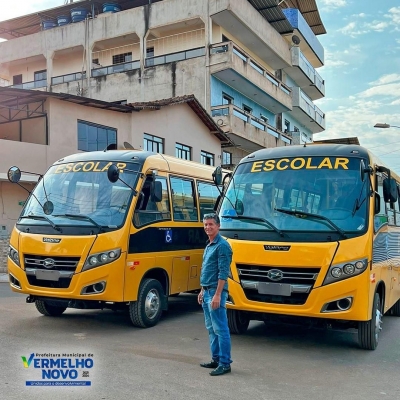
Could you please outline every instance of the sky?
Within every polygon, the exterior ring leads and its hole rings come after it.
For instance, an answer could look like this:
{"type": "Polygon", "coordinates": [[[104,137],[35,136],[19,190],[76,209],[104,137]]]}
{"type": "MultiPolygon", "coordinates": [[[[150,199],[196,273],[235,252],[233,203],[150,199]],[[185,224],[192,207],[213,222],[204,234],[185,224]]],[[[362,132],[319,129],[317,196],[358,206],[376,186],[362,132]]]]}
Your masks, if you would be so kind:
{"type": "MultiPolygon", "coordinates": [[[[399,0],[316,0],[327,34],[317,36],[325,50],[325,65],[317,70],[325,81],[325,98],[314,102],[326,114],[326,131],[314,135],[314,140],[357,136],[362,146],[368,148],[400,176],[400,4],[399,0]],[[377,123],[386,123],[399,128],[379,129],[372,127],[377,123]]],[[[19,7],[10,7],[10,0],[0,0],[0,21],[46,9],[63,5],[66,0],[18,0],[19,7]]]]}

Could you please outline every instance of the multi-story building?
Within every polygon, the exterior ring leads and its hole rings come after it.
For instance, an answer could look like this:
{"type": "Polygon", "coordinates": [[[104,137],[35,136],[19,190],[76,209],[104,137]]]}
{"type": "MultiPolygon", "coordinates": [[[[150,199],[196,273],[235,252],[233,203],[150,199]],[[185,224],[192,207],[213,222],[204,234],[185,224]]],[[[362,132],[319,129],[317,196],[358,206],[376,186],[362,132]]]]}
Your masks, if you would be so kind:
{"type": "MultiPolygon", "coordinates": [[[[9,88],[34,90],[74,97],[81,97],[83,106],[91,100],[102,102],[105,109],[135,105],[147,110],[146,104],[172,98],[193,95],[227,137],[220,152],[219,163],[232,167],[245,155],[257,149],[312,141],[313,134],[325,130],[325,115],[313,102],[325,95],[324,81],[315,70],[324,64],[324,50],[316,36],[325,32],[314,0],[114,0],[103,6],[103,0],[83,0],[64,4],[58,7],[0,22],[0,38],[7,40],[0,43],[0,85],[8,89],[5,105],[10,97],[9,88]]],[[[42,147],[58,144],[68,147],[58,149],[44,159],[48,165],[67,152],[86,150],[79,145],[81,132],[78,117],[70,116],[69,122],[74,120],[75,133],[68,127],[70,138],[56,121],[63,108],[53,106],[48,100],[29,103],[29,98],[16,89],[13,107],[1,106],[0,123],[8,125],[0,130],[14,133],[0,135],[0,147],[8,156],[13,155],[17,165],[19,154],[24,154],[21,165],[29,161],[27,145],[39,148],[29,154],[42,154],[42,147]],[[42,116],[53,113],[42,128],[31,117],[42,116]],[[19,131],[24,124],[33,127],[29,139],[19,131]],[[11,126],[19,117],[18,128],[11,126]],[[46,134],[34,135],[41,128],[46,134]]],[[[146,149],[154,143],[148,137],[156,137],[174,154],[175,148],[163,134],[134,129],[130,121],[131,140],[146,149]]],[[[184,155],[199,139],[184,122],[179,125],[185,133],[185,141],[179,155],[184,155]]],[[[123,123],[107,117],[106,127],[113,129],[123,123]]],[[[200,162],[209,162],[211,151],[197,155],[200,162]]],[[[1,165],[0,180],[5,180],[5,166],[1,165]]],[[[149,113],[149,127],[154,126],[153,114],[149,113]]],[[[90,120],[95,126],[100,121],[90,120]]],[[[120,142],[126,135],[117,137],[120,142]]]]}
{"type": "Polygon", "coordinates": [[[234,146],[224,149],[226,164],[235,164],[239,158],[256,149],[311,141],[313,134],[325,129],[325,115],[313,102],[325,95],[324,81],[315,70],[324,64],[324,51],[316,36],[325,32],[314,0],[113,0],[115,7],[104,7],[100,1],[83,0],[0,23],[0,37],[9,40],[0,44],[0,76],[3,83],[15,87],[66,93],[112,102],[131,103],[152,101],[193,94],[231,138],[234,146]],[[75,23],[65,23],[71,14],[75,23]]]}

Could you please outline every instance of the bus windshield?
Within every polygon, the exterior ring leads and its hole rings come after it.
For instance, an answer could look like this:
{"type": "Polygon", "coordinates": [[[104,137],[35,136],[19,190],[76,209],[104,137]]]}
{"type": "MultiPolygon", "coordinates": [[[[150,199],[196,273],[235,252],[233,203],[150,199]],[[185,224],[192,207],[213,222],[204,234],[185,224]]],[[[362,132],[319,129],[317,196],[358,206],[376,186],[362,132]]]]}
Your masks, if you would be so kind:
{"type": "MultiPolygon", "coordinates": [[[[116,229],[123,225],[134,192],[120,180],[113,184],[107,178],[107,169],[111,162],[100,162],[94,161],[92,162],[79,162],[52,166],[38,183],[26,203],[19,220],[18,224],[25,225],[48,225],[57,231],[62,225],[75,226],[91,226],[101,231],[101,228],[116,229]]],[[[134,189],[137,183],[139,165],[132,163],[128,164],[124,163],[121,172],[121,179],[134,189]]]]}
{"type": "Polygon", "coordinates": [[[282,236],[282,231],[313,232],[336,232],[343,238],[347,237],[347,233],[364,233],[367,225],[367,208],[369,200],[369,182],[367,177],[362,181],[360,174],[360,158],[310,157],[308,158],[287,158],[256,161],[240,164],[237,168],[230,182],[220,209],[221,229],[260,230],[274,231],[282,236]]]}

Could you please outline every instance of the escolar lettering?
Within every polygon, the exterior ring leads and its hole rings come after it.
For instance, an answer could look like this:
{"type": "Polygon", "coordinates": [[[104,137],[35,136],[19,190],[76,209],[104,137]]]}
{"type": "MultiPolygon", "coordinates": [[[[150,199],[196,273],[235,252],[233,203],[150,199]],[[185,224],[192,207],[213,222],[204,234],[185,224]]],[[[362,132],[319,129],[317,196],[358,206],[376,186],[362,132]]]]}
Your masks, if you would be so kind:
{"type": "MultiPolygon", "coordinates": [[[[75,172],[106,172],[113,162],[88,161],[89,162],[83,162],[71,163],[59,165],[55,168],[54,172],[55,174],[75,172]]],[[[126,163],[116,163],[117,168],[118,168],[122,174],[126,167],[126,163]]]]}
{"type": "Polygon", "coordinates": [[[251,172],[268,172],[274,170],[284,170],[289,169],[293,170],[308,169],[343,169],[348,170],[349,159],[341,157],[326,157],[321,159],[321,157],[315,158],[310,157],[306,158],[301,157],[297,157],[292,159],[284,158],[276,160],[276,159],[265,160],[259,161],[255,161],[252,165],[251,172]]]}

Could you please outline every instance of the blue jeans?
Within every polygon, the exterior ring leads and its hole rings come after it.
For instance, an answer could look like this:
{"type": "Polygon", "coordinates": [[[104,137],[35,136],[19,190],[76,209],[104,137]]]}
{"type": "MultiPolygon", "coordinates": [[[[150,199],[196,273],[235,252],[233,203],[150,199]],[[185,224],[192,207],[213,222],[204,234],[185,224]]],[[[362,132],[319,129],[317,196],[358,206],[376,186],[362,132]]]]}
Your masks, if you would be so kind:
{"type": "Polygon", "coordinates": [[[210,349],[211,351],[212,359],[216,361],[223,366],[228,366],[232,363],[231,356],[231,343],[230,334],[228,326],[226,304],[228,293],[224,290],[221,295],[220,307],[217,309],[211,309],[211,303],[212,299],[217,289],[210,289],[208,290],[204,290],[202,307],[204,312],[205,322],[205,326],[209,334],[210,349]]]}

